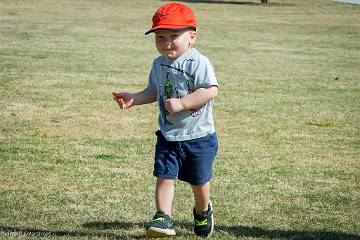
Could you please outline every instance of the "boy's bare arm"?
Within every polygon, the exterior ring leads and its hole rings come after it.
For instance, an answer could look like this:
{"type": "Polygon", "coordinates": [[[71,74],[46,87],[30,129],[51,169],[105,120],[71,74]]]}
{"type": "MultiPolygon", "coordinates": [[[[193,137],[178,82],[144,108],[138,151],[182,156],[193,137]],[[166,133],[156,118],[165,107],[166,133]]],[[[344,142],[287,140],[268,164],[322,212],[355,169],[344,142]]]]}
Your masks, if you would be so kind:
{"type": "Polygon", "coordinates": [[[173,114],[179,112],[196,108],[201,106],[205,104],[217,96],[218,91],[218,87],[214,85],[207,88],[200,88],[188,95],[187,95],[180,99],[178,98],[174,98],[168,99],[165,103],[165,109],[171,114],[173,114]]]}
{"type": "Polygon", "coordinates": [[[137,93],[119,92],[113,92],[114,99],[118,104],[121,109],[124,109],[132,107],[132,106],[146,104],[155,102],[157,99],[157,93],[147,88],[146,88],[142,91],[137,93]]]}
{"type": "Polygon", "coordinates": [[[156,101],[157,99],[157,93],[147,88],[146,87],[143,91],[133,94],[134,101],[133,105],[139,105],[152,103],[156,101]]]}

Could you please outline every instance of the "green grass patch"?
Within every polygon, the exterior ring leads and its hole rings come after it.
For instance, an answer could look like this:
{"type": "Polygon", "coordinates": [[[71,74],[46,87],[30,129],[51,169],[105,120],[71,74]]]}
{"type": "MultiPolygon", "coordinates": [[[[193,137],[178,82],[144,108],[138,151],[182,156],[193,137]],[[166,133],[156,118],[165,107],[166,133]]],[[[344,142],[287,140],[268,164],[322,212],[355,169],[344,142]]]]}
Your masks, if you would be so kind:
{"type": "MultiPolygon", "coordinates": [[[[151,218],[155,210],[154,196],[155,180],[152,174],[157,112],[156,104],[120,111],[112,99],[111,92],[120,90],[137,91],[145,87],[152,62],[157,55],[152,35],[144,37],[144,32],[150,27],[152,14],[164,1],[128,1],[2,0],[0,4],[0,229],[0,239],[137,239],[144,239],[144,226],[151,218]]],[[[219,152],[215,162],[212,190],[216,226],[213,239],[360,239],[359,211],[360,207],[360,170],[359,166],[360,146],[360,35],[359,6],[339,3],[328,0],[312,1],[270,0],[266,6],[257,1],[240,1],[183,1],[194,9],[198,22],[198,39],[195,47],[210,58],[214,65],[220,85],[220,91],[215,103],[214,113],[219,141],[219,152]]],[[[173,211],[178,239],[193,239],[192,226],[193,198],[189,186],[177,181],[173,211]]]]}

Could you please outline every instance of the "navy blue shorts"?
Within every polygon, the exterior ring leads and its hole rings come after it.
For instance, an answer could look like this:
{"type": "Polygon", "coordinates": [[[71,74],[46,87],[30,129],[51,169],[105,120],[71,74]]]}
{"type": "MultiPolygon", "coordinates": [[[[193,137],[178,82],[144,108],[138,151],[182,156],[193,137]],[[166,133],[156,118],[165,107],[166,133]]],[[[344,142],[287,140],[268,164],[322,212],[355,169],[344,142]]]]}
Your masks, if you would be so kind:
{"type": "Polygon", "coordinates": [[[167,141],[162,134],[160,130],[156,132],[157,138],[156,148],[155,151],[154,176],[174,180],[177,178],[182,181],[184,181],[196,186],[201,186],[211,180],[212,176],[212,167],[218,148],[218,143],[216,133],[210,134],[204,137],[192,140],[184,141],[167,141]]]}

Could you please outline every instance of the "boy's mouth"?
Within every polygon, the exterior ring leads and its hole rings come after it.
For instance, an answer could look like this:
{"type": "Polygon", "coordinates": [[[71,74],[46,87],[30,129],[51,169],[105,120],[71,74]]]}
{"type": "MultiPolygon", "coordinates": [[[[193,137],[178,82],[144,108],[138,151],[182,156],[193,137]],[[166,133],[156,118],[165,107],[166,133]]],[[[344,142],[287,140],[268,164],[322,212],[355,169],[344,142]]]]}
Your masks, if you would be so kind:
{"type": "Polygon", "coordinates": [[[176,54],[176,51],[172,49],[168,49],[163,52],[167,55],[172,55],[176,54]]]}

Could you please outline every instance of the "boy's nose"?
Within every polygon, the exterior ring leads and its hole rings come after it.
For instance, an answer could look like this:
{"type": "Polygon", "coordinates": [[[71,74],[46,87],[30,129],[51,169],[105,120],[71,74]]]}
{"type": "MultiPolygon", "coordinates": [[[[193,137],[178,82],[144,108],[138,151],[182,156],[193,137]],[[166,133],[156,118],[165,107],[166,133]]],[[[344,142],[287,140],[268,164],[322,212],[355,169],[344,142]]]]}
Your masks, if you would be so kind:
{"type": "Polygon", "coordinates": [[[166,42],[165,41],[165,46],[170,47],[171,47],[172,43],[172,41],[170,40],[166,42]]]}

